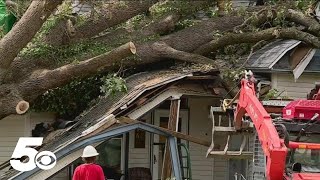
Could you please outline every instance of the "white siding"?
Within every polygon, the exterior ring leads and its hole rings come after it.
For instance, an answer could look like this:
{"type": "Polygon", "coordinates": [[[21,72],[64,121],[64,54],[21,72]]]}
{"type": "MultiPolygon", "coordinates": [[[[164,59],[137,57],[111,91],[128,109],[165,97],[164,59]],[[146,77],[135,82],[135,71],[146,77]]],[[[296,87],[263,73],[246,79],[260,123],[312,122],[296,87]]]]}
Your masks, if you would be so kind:
{"type": "Polygon", "coordinates": [[[295,82],[292,74],[286,73],[274,73],[271,78],[272,84],[272,88],[276,89],[280,92],[284,91],[281,96],[287,96],[290,98],[297,99],[302,98],[306,98],[311,89],[315,88],[315,82],[320,82],[320,75],[312,74],[302,74],[296,82],[295,82]]]}
{"type": "MultiPolygon", "coordinates": [[[[129,160],[128,164],[129,168],[134,167],[141,167],[150,168],[150,163],[149,161],[150,157],[149,153],[150,137],[150,133],[146,133],[145,148],[134,148],[134,140],[135,140],[134,136],[134,132],[130,132],[129,142],[130,140],[129,149],[129,160]]],[[[151,115],[149,112],[148,114],[141,118],[141,119],[145,119],[147,123],[150,123],[151,121],[151,115]]]]}
{"type": "Polygon", "coordinates": [[[191,161],[192,177],[195,180],[212,180],[213,178],[214,172],[213,166],[214,168],[214,163],[213,159],[209,158],[208,160],[206,157],[206,152],[208,148],[203,146],[192,143],[189,144],[190,157],[191,161]]]}
{"type": "MultiPolygon", "coordinates": [[[[189,148],[191,159],[192,172],[194,180],[223,180],[227,179],[228,167],[228,162],[226,159],[210,158],[206,158],[206,153],[209,148],[202,146],[191,143],[189,148]]],[[[190,115],[189,134],[193,136],[211,141],[211,137],[212,125],[211,119],[209,119],[209,106],[218,106],[219,101],[214,99],[206,98],[202,98],[197,97],[197,98],[189,98],[190,115]]]]}
{"type": "MultiPolygon", "coordinates": [[[[10,159],[19,137],[23,137],[25,134],[25,130],[26,116],[13,116],[13,115],[5,118],[0,121],[0,163],[2,163],[10,159]]],[[[1,171],[0,170],[0,174],[9,169],[5,169],[1,171]]]]}
{"type": "MultiPolygon", "coordinates": [[[[0,164],[8,160],[9,160],[20,137],[26,137],[31,136],[31,130],[34,128],[35,124],[41,122],[41,121],[46,122],[53,121],[55,117],[51,114],[43,113],[39,114],[35,113],[29,113],[25,115],[11,115],[1,120],[0,121],[0,164]],[[36,117],[33,119],[31,118],[36,117]]],[[[0,176],[4,171],[8,170],[7,168],[1,171],[0,172],[0,176]]]]}

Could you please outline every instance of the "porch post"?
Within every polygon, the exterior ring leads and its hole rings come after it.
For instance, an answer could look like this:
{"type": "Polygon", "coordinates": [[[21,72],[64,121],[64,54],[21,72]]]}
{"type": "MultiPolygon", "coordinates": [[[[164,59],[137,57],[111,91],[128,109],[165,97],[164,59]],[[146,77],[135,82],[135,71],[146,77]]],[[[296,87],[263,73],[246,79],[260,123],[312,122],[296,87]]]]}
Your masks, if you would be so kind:
{"type": "Polygon", "coordinates": [[[126,133],[125,136],[125,166],[124,171],[125,179],[129,179],[128,173],[129,171],[129,145],[130,141],[129,136],[130,138],[129,133],[126,133]]]}
{"type": "MultiPolygon", "coordinates": [[[[168,128],[169,130],[178,131],[179,118],[180,104],[180,96],[178,97],[172,97],[171,101],[169,119],[168,124],[168,128]]],[[[166,142],[164,156],[162,170],[161,180],[166,180],[167,178],[171,178],[172,170],[172,162],[170,158],[170,149],[168,143],[168,139],[166,142]]],[[[172,137],[175,139],[177,138],[172,137]]],[[[172,157],[171,157],[172,159],[174,158],[172,157]]],[[[181,166],[177,167],[180,168],[180,167],[181,166]]]]}
{"type": "Polygon", "coordinates": [[[181,164],[178,151],[177,140],[174,136],[169,136],[171,137],[168,137],[169,144],[170,146],[172,162],[174,173],[175,179],[178,180],[182,180],[182,171],[180,167],[180,162],[181,164]]]}

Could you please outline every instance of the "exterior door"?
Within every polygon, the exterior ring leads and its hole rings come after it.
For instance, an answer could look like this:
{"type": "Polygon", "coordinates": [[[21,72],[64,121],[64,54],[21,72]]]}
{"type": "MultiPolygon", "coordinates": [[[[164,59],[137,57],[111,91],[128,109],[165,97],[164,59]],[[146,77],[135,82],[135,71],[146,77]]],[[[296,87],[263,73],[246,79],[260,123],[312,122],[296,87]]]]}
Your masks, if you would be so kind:
{"type": "MultiPolygon", "coordinates": [[[[153,157],[151,160],[152,164],[153,180],[157,180],[161,178],[162,169],[163,159],[165,148],[166,137],[154,134],[153,143],[153,157]]],[[[155,110],[154,117],[154,125],[155,125],[166,128],[168,127],[169,115],[170,111],[168,110],[155,110]]],[[[187,134],[188,130],[188,111],[184,110],[180,110],[178,126],[178,131],[187,134]]],[[[186,143],[186,141],[182,141],[178,140],[178,143],[186,143]]]]}

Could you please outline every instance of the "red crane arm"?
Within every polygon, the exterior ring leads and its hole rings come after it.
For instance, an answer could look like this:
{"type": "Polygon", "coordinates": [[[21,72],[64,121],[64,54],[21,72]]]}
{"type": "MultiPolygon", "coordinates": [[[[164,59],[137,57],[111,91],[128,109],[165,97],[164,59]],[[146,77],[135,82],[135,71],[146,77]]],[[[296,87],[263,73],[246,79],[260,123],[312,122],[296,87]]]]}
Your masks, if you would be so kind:
{"type": "Polygon", "coordinates": [[[320,150],[320,144],[316,143],[309,143],[297,142],[289,141],[289,148],[294,149],[307,149],[316,150],[320,150]]]}
{"type": "Polygon", "coordinates": [[[244,78],[241,82],[241,88],[240,92],[239,99],[235,113],[235,127],[237,130],[241,129],[243,115],[244,116],[246,112],[250,117],[255,126],[262,148],[264,152],[267,157],[267,161],[266,174],[267,178],[273,180],[282,179],[283,177],[285,167],[287,151],[287,148],[284,144],[283,140],[280,139],[270,116],[266,111],[256,96],[254,85],[254,83],[244,78]]]}

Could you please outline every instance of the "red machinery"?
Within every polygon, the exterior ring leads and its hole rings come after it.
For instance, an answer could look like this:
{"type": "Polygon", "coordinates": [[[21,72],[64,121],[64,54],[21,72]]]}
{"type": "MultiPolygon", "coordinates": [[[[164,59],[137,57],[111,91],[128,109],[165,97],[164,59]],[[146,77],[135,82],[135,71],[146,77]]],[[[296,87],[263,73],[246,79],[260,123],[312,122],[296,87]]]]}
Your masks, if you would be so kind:
{"type": "MultiPolygon", "coordinates": [[[[247,113],[250,117],[255,127],[257,133],[264,153],[266,157],[266,175],[268,180],[278,180],[287,179],[302,180],[320,179],[320,173],[304,173],[294,172],[289,175],[286,172],[286,161],[288,150],[288,148],[293,149],[305,149],[320,150],[320,144],[312,143],[293,142],[288,140],[285,143],[285,140],[280,138],[277,130],[273,121],[256,96],[255,90],[254,79],[252,72],[246,73],[246,78],[242,79],[241,83],[241,87],[238,104],[235,113],[235,120],[234,125],[237,130],[241,130],[243,116],[247,113]]],[[[315,120],[319,116],[315,114],[320,112],[320,106],[314,106],[306,108],[304,106],[304,102],[311,103],[309,102],[319,103],[319,100],[301,100],[290,103],[284,110],[285,111],[292,110],[291,115],[285,117],[292,119],[301,119],[300,113],[305,113],[304,118],[315,120]]]]}
{"type": "MultiPolygon", "coordinates": [[[[317,87],[310,91],[312,92],[308,95],[308,100],[297,100],[290,103],[284,108],[283,109],[283,119],[290,120],[308,120],[312,118],[316,113],[320,114],[320,85],[318,84],[315,86],[317,87]]],[[[320,120],[319,116],[317,119],[320,120]]]]}

